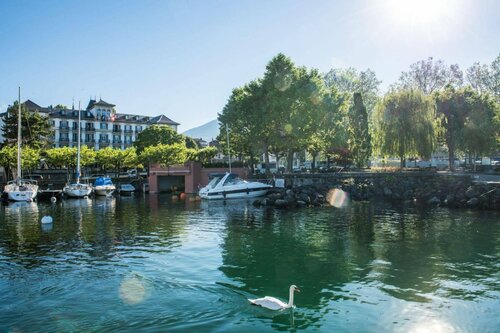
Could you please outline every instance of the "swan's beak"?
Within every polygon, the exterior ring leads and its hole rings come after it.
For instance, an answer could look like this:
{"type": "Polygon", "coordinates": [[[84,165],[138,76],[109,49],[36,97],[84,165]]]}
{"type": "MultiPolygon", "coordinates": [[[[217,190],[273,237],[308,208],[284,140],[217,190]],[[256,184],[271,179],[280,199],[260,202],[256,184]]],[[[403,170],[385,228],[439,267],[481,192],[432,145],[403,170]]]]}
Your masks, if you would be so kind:
{"type": "Polygon", "coordinates": [[[300,292],[300,289],[299,288],[295,288],[296,293],[297,292],[300,292]]]}

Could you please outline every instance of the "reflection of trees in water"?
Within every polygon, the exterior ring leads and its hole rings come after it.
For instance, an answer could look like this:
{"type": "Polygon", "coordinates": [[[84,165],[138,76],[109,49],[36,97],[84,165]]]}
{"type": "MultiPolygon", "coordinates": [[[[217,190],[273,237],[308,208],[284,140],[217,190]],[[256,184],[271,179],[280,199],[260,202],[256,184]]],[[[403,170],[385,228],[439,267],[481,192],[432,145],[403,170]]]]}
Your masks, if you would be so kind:
{"type": "MultiPolygon", "coordinates": [[[[495,275],[498,225],[494,217],[481,213],[416,207],[412,205],[393,206],[388,204],[353,203],[345,209],[307,209],[287,211],[281,210],[242,209],[228,208],[225,213],[226,232],[222,245],[223,265],[219,268],[226,276],[237,282],[246,291],[257,296],[272,295],[286,299],[288,295],[287,289],[290,284],[298,284],[303,292],[296,297],[299,306],[315,310],[300,314],[301,318],[295,318],[298,328],[313,325],[321,325],[322,311],[331,311],[328,303],[345,297],[356,300],[342,289],[348,283],[372,285],[399,299],[421,302],[429,300],[424,295],[444,293],[444,297],[473,298],[496,289],[492,279],[495,275]],[[469,287],[477,283],[481,288],[469,287]],[[457,280],[459,285],[448,282],[457,280]]],[[[277,325],[286,319],[278,316],[273,322],[277,325]]],[[[218,208],[212,214],[217,215],[218,208]]]]}
{"type": "Polygon", "coordinates": [[[371,246],[373,236],[370,206],[360,204],[344,210],[330,209],[308,209],[290,211],[266,210],[245,215],[236,211],[227,215],[226,232],[223,244],[223,264],[220,268],[228,277],[243,284],[245,291],[258,295],[273,295],[287,299],[289,285],[298,284],[302,291],[296,298],[301,307],[316,309],[306,317],[296,319],[296,325],[301,328],[312,325],[320,325],[321,311],[327,303],[340,297],[335,292],[348,282],[361,278],[366,273],[356,268],[366,266],[373,258],[371,246]]]}
{"type": "Polygon", "coordinates": [[[134,252],[137,248],[146,252],[150,249],[156,251],[167,251],[173,246],[179,244],[179,235],[185,233],[185,217],[176,209],[172,210],[164,205],[150,211],[148,203],[140,199],[120,201],[120,198],[105,198],[98,200],[65,200],[54,205],[46,204],[32,204],[41,211],[35,218],[33,213],[26,209],[22,210],[18,214],[7,206],[0,214],[6,217],[5,221],[0,223],[0,249],[2,254],[19,263],[29,266],[36,266],[44,264],[80,264],[86,262],[91,265],[98,261],[105,262],[119,260],[116,256],[124,252],[134,252]],[[41,227],[38,215],[50,215],[54,218],[53,228],[44,231],[41,227]]]}
{"type": "Polygon", "coordinates": [[[378,274],[375,279],[383,283],[382,289],[394,297],[416,301],[428,301],[423,294],[444,293],[447,297],[472,298],[483,295],[486,290],[466,287],[470,284],[484,283],[495,274],[493,262],[488,256],[495,256],[497,239],[493,236],[498,227],[493,221],[492,217],[476,212],[469,212],[440,209],[417,208],[409,206],[375,215],[375,256],[381,263],[373,267],[378,274]],[[446,283],[457,280],[461,286],[446,290],[446,283]]]}

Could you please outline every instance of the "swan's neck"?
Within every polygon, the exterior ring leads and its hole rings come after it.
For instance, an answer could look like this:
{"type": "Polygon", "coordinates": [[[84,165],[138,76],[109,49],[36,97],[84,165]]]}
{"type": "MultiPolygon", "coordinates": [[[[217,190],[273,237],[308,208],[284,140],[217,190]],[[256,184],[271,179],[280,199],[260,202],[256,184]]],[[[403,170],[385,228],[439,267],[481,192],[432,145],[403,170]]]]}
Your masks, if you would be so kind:
{"type": "Polygon", "coordinates": [[[294,290],[292,289],[290,289],[289,294],[289,301],[287,307],[293,307],[294,299],[294,290]]]}

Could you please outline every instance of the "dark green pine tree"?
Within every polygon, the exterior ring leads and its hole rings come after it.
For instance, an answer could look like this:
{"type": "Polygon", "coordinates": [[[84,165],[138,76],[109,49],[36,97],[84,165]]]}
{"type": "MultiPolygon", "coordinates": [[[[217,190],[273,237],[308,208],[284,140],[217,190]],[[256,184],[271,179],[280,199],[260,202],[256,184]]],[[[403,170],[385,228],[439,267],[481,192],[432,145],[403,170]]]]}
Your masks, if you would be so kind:
{"type": "MultiPolygon", "coordinates": [[[[53,134],[53,130],[48,118],[41,115],[36,111],[31,112],[26,109],[25,105],[21,104],[21,130],[22,144],[36,149],[48,147],[50,144],[51,138],[53,134]]],[[[18,102],[16,101],[9,107],[3,116],[3,121],[4,123],[1,129],[4,135],[5,141],[4,145],[13,145],[17,144],[18,128],[18,102]]]]}
{"type": "Polygon", "coordinates": [[[360,93],[354,93],[353,98],[353,105],[349,112],[349,125],[348,129],[349,135],[349,146],[355,163],[358,168],[364,167],[368,165],[368,162],[372,152],[371,137],[368,126],[368,118],[366,108],[363,103],[362,97],[360,93]]]}

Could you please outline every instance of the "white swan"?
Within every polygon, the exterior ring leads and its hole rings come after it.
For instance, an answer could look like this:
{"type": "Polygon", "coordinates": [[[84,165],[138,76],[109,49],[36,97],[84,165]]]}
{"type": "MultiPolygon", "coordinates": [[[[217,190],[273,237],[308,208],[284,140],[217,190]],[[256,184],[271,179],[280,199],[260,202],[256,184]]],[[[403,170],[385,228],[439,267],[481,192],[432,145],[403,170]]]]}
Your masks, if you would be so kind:
{"type": "Polygon", "coordinates": [[[264,307],[273,310],[279,310],[293,307],[294,297],[294,291],[300,292],[299,288],[295,285],[291,285],[289,291],[289,300],[288,304],[274,297],[266,296],[262,298],[254,299],[248,299],[252,304],[264,307]]]}

